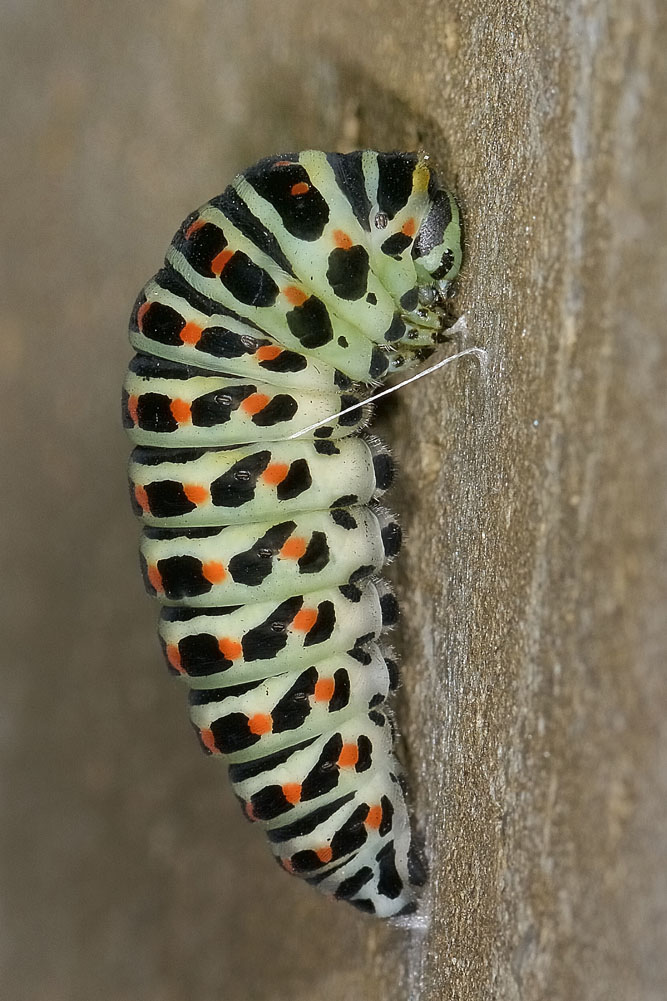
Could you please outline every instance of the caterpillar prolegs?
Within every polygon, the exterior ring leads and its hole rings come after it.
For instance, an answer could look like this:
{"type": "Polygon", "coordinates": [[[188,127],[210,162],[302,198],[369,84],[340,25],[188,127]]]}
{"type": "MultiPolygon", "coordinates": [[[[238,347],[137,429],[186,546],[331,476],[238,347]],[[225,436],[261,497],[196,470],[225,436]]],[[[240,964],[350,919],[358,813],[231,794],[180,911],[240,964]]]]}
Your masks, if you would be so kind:
{"type": "Polygon", "coordinates": [[[458,208],[421,154],[362,151],[342,155],[309,151],[265,158],[235,178],[228,189],[185,219],[170,245],[164,266],[141,291],[131,318],[130,339],[135,351],[123,394],[123,421],[135,446],[129,469],[133,507],[144,523],[140,558],[147,590],[162,603],[159,632],[169,669],[189,684],[191,719],[205,751],[227,762],[233,787],[249,819],[263,826],[279,864],[329,894],[384,918],[412,911],[425,868],[414,845],[386,702],[397,681],[396,667],[382,642],[383,630],[397,621],[397,602],[378,574],[400,547],[400,528],[379,499],[392,480],[392,461],[385,446],[365,432],[367,407],[342,414],[388,376],[425,358],[443,336],[447,290],[461,263],[458,208]],[[297,438],[290,436],[323,420],[322,425],[297,438]]]}

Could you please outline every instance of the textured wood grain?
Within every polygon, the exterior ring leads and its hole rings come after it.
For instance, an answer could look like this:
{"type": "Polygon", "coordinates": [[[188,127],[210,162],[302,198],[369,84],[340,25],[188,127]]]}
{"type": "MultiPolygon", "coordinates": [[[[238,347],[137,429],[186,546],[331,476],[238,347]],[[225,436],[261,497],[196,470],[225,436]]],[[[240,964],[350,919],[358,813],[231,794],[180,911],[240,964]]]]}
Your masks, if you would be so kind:
{"type": "Polygon", "coordinates": [[[3,552],[4,767],[2,996],[17,999],[336,1001],[390,999],[488,1001],[663,1001],[666,985],[667,757],[664,731],[667,569],[666,255],[666,16],[660,0],[580,0],[567,4],[372,0],[314,4],[257,0],[9,4],[2,11],[4,254],[10,289],[3,310],[4,483],[3,552]],[[154,635],[155,609],[141,591],[123,473],[127,449],[117,418],[128,312],[139,284],[154,271],[179,220],[261,154],[309,146],[401,148],[426,145],[463,201],[467,255],[458,300],[473,342],[489,351],[487,373],[468,361],[394,397],[381,422],[401,464],[401,483],[392,496],[409,540],[393,574],[405,609],[399,644],[405,682],[399,705],[408,769],[432,862],[424,929],[407,932],[382,926],[309,892],[275,868],[258,833],[245,824],[216,766],[202,758],[187,724],[183,691],[163,672],[154,635]]]}

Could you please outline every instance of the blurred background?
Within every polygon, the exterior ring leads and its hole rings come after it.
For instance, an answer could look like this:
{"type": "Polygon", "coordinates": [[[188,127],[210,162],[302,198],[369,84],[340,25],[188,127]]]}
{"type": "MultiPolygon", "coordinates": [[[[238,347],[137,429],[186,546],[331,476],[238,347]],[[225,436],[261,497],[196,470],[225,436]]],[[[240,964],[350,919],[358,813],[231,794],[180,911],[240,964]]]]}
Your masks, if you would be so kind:
{"type": "Polygon", "coordinates": [[[662,1001],[666,990],[667,837],[665,712],[667,427],[665,350],[667,211],[664,180],[667,23],[661,0],[576,0],[568,4],[442,0],[339,0],[334,5],[265,0],[5,1],[0,10],[3,231],[2,379],[4,504],[2,523],[2,769],[0,995],[12,1001],[179,1001],[440,999],[662,1001]],[[128,359],[127,320],[138,289],[157,269],[179,221],[261,155],[305,148],[426,148],[463,203],[467,258],[457,300],[473,342],[489,351],[488,374],[465,361],[390,399],[380,422],[401,467],[391,502],[402,517],[407,545],[392,571],[404,612],[398,636],[404,680],[397,707],[413,800],[431,860],[422,927],[409,931],[388,927],[324,898],[281,873],[233,800],[220,767],[202,757],[188,723],[184,690],[165,673],[155,635],[156,605],[143,594],[124,472],[129,448],[119,425],[120,388],[128,359]]]}

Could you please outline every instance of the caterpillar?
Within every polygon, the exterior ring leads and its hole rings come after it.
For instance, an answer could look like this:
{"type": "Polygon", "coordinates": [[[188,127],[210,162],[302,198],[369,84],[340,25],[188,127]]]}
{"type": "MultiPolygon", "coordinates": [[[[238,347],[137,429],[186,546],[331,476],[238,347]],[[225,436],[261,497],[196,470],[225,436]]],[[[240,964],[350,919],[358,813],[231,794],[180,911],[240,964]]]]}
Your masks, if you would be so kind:
{"type": "Polygon", "coordinates": [[[123,422],[135,447],[129,465],[131,501],[143,524],[139,558],[146,588],[161,604],[159,635],[169,671],[187,682],[192,723],[205,752],[224,761],[246,817],[262,826],[280,866],[336,898],[383,918],[409,913],[416,908],[416,890],[425,880],[424,858],[412,834],[403,781],[393,748],[395,727],[386,701],[397,685],[397,667],[381,635],[398,620],[398,604],[379,571],[399,550],[402,536],[397,521],[379,500],[394,478],[387,446],[366,432],[372,387],[427,357],[444,337],[447,298],[461,262],[460,213],[423,154],[363,150],[345,154],[308,151],[265,158],[237,176],[226,190],[186,218],[169,246],[164,266],[141,290],[130,319],[130,342],[135,351],[123,391],[123,422]]]}

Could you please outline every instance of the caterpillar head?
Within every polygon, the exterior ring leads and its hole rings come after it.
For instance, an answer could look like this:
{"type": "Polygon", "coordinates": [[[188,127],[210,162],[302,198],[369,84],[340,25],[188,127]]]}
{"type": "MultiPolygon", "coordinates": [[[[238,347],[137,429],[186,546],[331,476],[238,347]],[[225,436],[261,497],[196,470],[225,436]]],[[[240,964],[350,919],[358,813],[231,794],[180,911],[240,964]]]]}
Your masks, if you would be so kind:
{"type": "Polygon", "coordinates": [[[415,267],[420,284],[431,288],[435,287],[441,295],[446,296],[448,285],[458,272],[461,264],[462,253],[461,244],[461,229],[458,206],[453,196],[443,189],[439,189],[433,194],[429,210],[416,236],[412,250],[415,267]]]}

